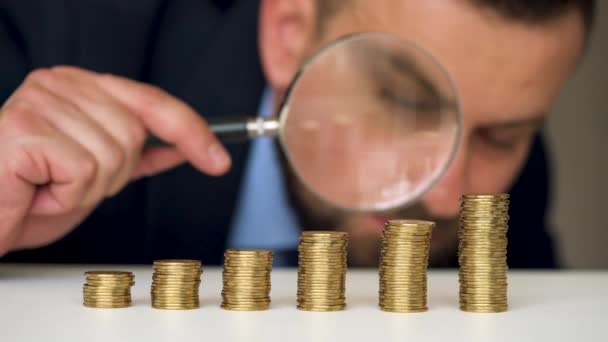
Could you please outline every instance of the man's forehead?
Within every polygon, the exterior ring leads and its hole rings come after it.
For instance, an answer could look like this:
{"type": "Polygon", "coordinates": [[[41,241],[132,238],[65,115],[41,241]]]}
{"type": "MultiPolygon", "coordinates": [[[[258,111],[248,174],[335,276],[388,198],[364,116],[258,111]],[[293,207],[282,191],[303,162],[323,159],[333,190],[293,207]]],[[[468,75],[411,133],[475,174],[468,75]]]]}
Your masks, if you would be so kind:
{"type": "Polygon", "coordinates": [[[559,90],[576,65],[584,45],[584,31],[580,14],[573,10],[553,20],[535,24],[504,17],[496,11],[474,5],[468,0],[445,1],[441,0],[380,0],[372,2],[356,1],[351,14],[345,14],[342,19],[338,19],[334,30],[350,25],[355,30],[388,31],[413,40],[438,58],[455,80],[466,111],[485,113],[503,113],[506,117],[518,112],[525,117],[533,113],[547,112],[559,90]]]}
{"type": "Polygon", "coordinates": [[[573,9],[554,19],[532,22],[506,17],[492,8],[474,5],[472,0],[455,0],[451,1],[439,0],[387,0],[369,1],[345,0],[353,4],[341,20],[337,20],[336,30],[342,29],[358,31],[388,31],[409,39],[419,40],[422,45],[432,49],[437,45],[443,45],[448,40],[450,51],[461,46],[460,51],[466,48],[478,48],[484,45],[500,47],[503,40],[510,39],[524,44],[533,40],[537,43],[563,42],[565,38],[572,41],[575,53],[579,53],[576,48],[581,47],[584,35],[584,28],[580,11],[573,9]],[[459,38],[453,42],[451,38],[459,38]],[[493,38],[503,38],[498,41],[493,38]]]}

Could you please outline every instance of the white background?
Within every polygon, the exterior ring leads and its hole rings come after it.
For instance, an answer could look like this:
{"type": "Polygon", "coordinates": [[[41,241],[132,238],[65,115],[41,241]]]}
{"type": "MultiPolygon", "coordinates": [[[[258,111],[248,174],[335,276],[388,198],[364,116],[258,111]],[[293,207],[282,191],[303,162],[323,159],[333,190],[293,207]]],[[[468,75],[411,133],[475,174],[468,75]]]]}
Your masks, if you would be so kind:
{"type": "Polygon", "coordinates": [[[237,312],[220,309],[221,273],[219,269],[206,269],[202,277],[201,294],[202,307],[196,310],[178,311],[157,310],[150,307],[151,267],[121,267],[117,269],[134,271],[136,284],[133,289],[134,307],[122,309],[94,309],[81,306],[85,270],[100,269],[96,267],[18,266],[0,265],[0,342],[41,341],[81,342],[110,341],[169,341],[173,342],[234,341],[315,341],[400,341],[482,342],[495,341],[608,342],[608,273],[576,272],[565,273],[537,272],[510,272],[509,277],[509,312],[495,314],[478,314],[462,312],[458,308],[458,279],[455,271],[430,272],[428,283],[429,312],[406,314],[382,312],[377,308],[378,270],[348,271],[346,292],[348,309],[340,312],[320,313],[300,311],[295,308],[296,270],[274,270],[272,276],[272,306],[270,310],[258,312],[237,312]]]}

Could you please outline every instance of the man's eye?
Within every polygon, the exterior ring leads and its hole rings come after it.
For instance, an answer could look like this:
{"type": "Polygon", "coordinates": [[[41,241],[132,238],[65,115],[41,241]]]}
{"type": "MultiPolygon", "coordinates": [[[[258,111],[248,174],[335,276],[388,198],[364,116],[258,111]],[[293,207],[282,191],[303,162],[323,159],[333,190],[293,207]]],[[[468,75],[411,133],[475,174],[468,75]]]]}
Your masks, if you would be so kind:
{"type": "Polygon", "coordinates": [[[522,139],[525,134],[522,134],[522,132],[512,132],[514,131],[505,132],[488,128],[480,128],[477,133],[482,143],[494,148],[505,151],[509,151],[514,149],[522,139]]]}
{"type": "Polygon", "coordinates": [[[400,96],[389,90],[382,89],[379,94],[382,101],[393,110],[393,109],[409,118],[415,119],[415,127],[408,127],[420,130],[437,130],[441,123],[442,118],[445,115],[440,103],[439,99],[432,99],[420,97],[412,99],[411,96],[400,96]]]}

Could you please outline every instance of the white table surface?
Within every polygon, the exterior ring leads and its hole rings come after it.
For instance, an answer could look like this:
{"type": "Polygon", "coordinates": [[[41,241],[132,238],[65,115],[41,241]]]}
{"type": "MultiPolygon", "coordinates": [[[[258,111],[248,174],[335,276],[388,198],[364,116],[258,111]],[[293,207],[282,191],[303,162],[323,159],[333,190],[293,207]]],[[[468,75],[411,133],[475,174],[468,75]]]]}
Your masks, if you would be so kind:
{"type": "Polygon", "coordinates": [[[201,287],[201,309],[185,311],[171,311],[157,310],[150,307],[151,267],[48,266],[0,264],[0,341],[86,341],[333,341],[570,341],[608,341],[608,272],[509,272],[509,312],[497,314],[478,314],[462,312],[458,308],[458,274],[452,271],[430,272],[428,284],[429,311],[424,313],[404,314],[382,312],[377,307],[378,278],[376,270],[350,270],[347,277],[347,293],[348,309],[342,312],[320,313],[299,311],[295,307],[296,269],[274,269],[272,277],[272,306],[270,310],[258,312],[234,312],[220,309],[221,269],[206,268],[201,287]],[[95,269],[114,269],[134,271],[137,283],[132,289],[134,306],[126,309],[90,309],[82,306],[83,271],[95,269]]]}

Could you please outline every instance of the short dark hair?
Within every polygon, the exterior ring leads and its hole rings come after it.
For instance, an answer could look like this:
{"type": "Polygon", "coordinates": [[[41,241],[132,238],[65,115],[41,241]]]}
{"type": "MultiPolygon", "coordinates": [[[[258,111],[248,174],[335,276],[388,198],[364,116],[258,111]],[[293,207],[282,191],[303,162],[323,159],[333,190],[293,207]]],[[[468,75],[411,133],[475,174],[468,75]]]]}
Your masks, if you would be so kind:
{"type": "Polygon", "coordinates": [[[595,14],[596,0],[470,0],[473,4],[493,9],[508,18],[534,23],[539,23],[556,18],[568,11],[574,9],[580,10],[583,20],[583,24],[587,32],[592,30],[595,14]]]}
{"type": "MultiPolygon", "coordinates": [[[[590,32],[593,26],[595,14],[596,0],[468,0],[475,5],[486,7],[492,9],[505,16],[512,19],[535,23],[536,22],[543,22],[557,17],[571,9],[577,9],[581,11],[584,26],[587,32],[590,32]]],[[[327,19],[339,12],[349,0],[316,0],[319,29],[322,30],[327,19]]]]}

